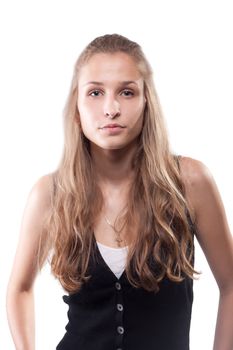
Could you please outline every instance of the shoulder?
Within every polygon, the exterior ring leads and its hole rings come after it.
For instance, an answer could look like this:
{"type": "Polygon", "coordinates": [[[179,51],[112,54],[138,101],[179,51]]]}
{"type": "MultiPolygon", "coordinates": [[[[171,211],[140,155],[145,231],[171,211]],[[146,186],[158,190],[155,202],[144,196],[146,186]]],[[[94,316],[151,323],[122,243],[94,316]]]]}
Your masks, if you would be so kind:
{"type": "Polygon", "coordinates": [[[39,177],[30,189],[27,201],[29,206],[41,211],[43,210],[47,210],[50,205],[51,201],[51,197],[53,188],[53,173],[48,173],[39,177]]]}
{"type": "Polygon", "coordinates": [[[194,209],[195,215],[196,236],[201,247],[222,293],[232,291],[233,287],[232,271],[233,269],[233,254],[232,235],[229,226],[226,213],[222,199],[216,183],[213,176],[208,168],[203,162],[187,157],[182,157],[180,163],[181,174],[185,186],[186,196],[194,209]]]}
{"type": "Polygon", "coordinates": [[[215,181],[211,172],[206,164],[199,160],[189,157],[181,156],[179,161],[181,177],[185,187],[186,198],[189,204],[194,211],[194,215],[193,219],[195,220],[199,210],[204,202],[212,196],[216,194],[217,189],[215,181]]]}
{"type": "Polygon", "coordinates": [[[34,196],[40,196],[40,197],[45,199],[48,198],[52,189],[53,183],[53,173],[49,173],[44,175],[43,175],[36,180],[31,189],[30,194],[34,196]]]}
{"type": "Polygon", "coordinates": [[[182,179],[189,187],[195,187],[200,186],[206,183],[207,182],[205,181],[210,182],[213,180],[213,176],[210,170],[206,164],[199,160],[189,157],[185,156],[181,156],[179,161],[182,179]]]}
{"type": "Polygon", "coordinates": [[[52,174],[46,174],[37,179],[38,180],[34,183],[29,192],[24,209],[22,220],[21,229],[21,233],[22,237],[27,237],[26,241],[33,241],[33,244],[38,240],[42,229],[43,229],[44,223],[51,208],[51,198],[52,192],[53,178],[52,174]]]}
{"type": "Polygon", "coordinates": [[[43,230],[44,220],[50,206],[50,196],[52,180],[52,174],[47,174],[40,177],[34,184],[29,192],[25,208],[24,209],[19,236],[19,240],[9,283],[13,289],[17,288],[17,290],[27,291],[32,288],[38,271],[37,266],[37,257],[38,247],[40,246],[41,238],[41,234],[43,230]]]}
{"type": "Polygon", "coordinates": [[[179,161],[180,165],[181,174],[183,179],[185,182],[190,184],[190,186],[194,186],[199,184],[204,181],[212,177],[212,174],[211,174],[209,169],[206,164],[205,165],[202,161],[189,157],[185,156],[181,156],[179,161]]]}

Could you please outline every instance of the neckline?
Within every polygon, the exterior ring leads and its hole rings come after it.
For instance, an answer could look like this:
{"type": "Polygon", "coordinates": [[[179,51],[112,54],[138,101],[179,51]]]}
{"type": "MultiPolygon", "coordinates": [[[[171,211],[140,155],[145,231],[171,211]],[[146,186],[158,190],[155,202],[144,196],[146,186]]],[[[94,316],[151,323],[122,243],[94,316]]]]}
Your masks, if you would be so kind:
{"type": "Polygon", "coordinates": [[[117,248],[108,246],[101,243],[96,240],[96,243],[99,245],[104,247],[105,248],[110,249],[115,251],[119,251],[124,250],[129,247],[127,246],[117,248]]]}
{"type": "MultiPolygon", "coordinates": [[[[117,281],[121,281],[124,276],[126,272],[125,268],[119,278],[115,275],[111,269],[105,261],[99,249],[96,238],[93,232],[94,238],[94,242],[97,253],[98,254],[101,261],[106,270],[109,272],[116,282],[117,281]]],[[[116,249],[118,249],[117,247],[116,249]]]]}

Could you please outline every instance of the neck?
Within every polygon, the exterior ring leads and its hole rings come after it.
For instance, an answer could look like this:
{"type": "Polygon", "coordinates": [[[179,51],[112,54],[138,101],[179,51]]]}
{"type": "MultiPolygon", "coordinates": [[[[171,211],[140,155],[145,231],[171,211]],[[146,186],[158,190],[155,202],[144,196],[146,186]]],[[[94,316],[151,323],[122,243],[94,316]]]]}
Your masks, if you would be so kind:
{"type": "Polygon", "coordinates": [[[136,146],[131,144],[121,149],[109,150],[101,148],[92,143],[91,148],[91,154],[94,168],[98,183],[105,187],[115,187],[119,188],[119,186],[123,185],[132,181],[134,173],[132,166],[133,157],[135,156],[136,146]]]}

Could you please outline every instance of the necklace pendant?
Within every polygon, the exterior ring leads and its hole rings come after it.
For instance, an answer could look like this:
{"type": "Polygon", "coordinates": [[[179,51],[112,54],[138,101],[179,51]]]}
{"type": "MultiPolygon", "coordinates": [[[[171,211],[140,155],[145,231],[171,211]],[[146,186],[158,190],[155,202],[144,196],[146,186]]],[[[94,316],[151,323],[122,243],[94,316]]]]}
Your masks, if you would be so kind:
{"type": "Polygon", "coordinates": [[[119,236],[119,238],[116,238],[116,241],[119,243],[123,242],[123,238],[122,240],[119,236]]]}

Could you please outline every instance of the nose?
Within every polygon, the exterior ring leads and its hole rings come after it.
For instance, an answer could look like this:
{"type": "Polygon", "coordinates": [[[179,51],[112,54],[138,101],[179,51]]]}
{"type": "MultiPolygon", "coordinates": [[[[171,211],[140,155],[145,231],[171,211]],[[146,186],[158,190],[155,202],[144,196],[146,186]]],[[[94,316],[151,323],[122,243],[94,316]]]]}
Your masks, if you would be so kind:
{"type": "Polygon", "coordinates": [[[110,117],[110,119],[112,119],[120,115],[120,109],[119,102],[115,100],[109,99],[106,103],[104,107],[104,114],[106,117],[110,117]]]}

